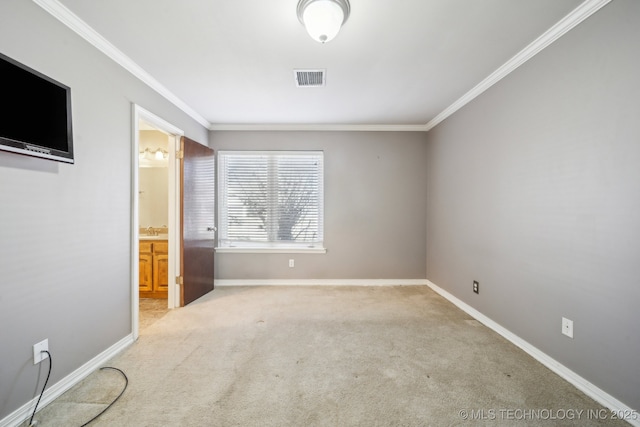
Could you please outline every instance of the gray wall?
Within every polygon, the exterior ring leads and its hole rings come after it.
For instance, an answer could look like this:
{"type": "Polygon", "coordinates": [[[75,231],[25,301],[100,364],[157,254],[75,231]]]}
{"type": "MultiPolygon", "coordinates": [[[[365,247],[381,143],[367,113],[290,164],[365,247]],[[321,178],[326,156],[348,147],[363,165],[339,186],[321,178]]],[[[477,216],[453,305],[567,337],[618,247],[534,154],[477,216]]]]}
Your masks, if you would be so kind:
{"type": "Polygon", "coordinates": [[[426,197],[424,193],[426,146],[424,133],[350,132],[220,132],[210,133],[210,146],[215,149],[262,150],[323,150],[325,166],[325,222],[324,227],[326,254],[216,254],[216,278],[221,279],[424,279],[426,270],[425,233],[426,197]],[[289,258],[295,259],[295,268],[288,268],[289,258]]]}
{"type": "MultiPolygon", "coordinates": [[[[34,397],[39,370],[41,382],[46,374],[47,363],[33,366],[32,345],[47,338],[55,362],[50,384],[55,383],[131,332],[130,242],[131,238],[131,103],[136,103],[184,130],[192,138],[206,144],[209,132],[77,36],[32,2],[21,0],[1,0],[0,5],[0,52],[9,56],[66,84],[71,87],[76,165],[69,165],[0,151],[0,420],[34,397]]],[[[34,126],[38,126],[38,117],[34,117],[34,126]]]]}
{"type": "Polygon", "coordinates": [[[434,282],[634,409],[640,408],[640,309],[640,53],[640,3],[636,0],[615,0],[467,106],[428,133],[427,277],[434,282]],[[560,334],[562,315],[574,321],[574,340],[560,334]],[[480,281],[480,295],[472,294],[472,280],[480,281]]]}

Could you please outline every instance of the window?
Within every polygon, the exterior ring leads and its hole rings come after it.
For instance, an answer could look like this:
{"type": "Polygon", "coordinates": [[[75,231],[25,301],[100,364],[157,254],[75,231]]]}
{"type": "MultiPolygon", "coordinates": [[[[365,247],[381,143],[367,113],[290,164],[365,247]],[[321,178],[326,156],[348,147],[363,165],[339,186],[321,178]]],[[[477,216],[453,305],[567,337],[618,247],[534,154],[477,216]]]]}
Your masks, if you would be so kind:
{"type": "Polygon", "coordinates": [[[317,251],[324,252],[323,245],[323,152],[297,151],[290,152],[274,151],[220,151],[218,155],[219,165],[219,237],[218,241],[219,251],[317,251]]]}

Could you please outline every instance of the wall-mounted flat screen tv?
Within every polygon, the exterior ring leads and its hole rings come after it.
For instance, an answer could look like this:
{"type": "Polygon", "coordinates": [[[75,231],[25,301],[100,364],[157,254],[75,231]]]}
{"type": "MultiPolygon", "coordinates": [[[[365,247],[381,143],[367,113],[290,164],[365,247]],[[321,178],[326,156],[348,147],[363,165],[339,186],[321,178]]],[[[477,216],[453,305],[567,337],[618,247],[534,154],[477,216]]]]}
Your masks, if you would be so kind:
{"type": "Polygon", "coordinates": [[[71,93],[70,88],[4,55],[0,53],[0,150],[2,150],[74,164],[71,108],[71,93]]]}

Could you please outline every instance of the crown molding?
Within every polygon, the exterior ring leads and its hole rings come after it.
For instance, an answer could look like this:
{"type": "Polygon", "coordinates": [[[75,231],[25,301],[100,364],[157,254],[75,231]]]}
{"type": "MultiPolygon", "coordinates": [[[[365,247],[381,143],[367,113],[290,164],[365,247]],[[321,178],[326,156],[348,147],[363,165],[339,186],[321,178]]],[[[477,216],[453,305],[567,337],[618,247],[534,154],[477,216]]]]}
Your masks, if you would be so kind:
{"type": "Polygon", "coordinates": [[[571,12],[500,67],[473,88],[427,123],[424,127],[424,131],[428,131],[460,109],[534,56],[610,2],[612,0],[586,0],[571,12]]]}
{"type": "Polygon", "coordinates": [[[548,46],[610,2],[612,0],[586,0],[566,16],[478,84],[424,125],[330,124],[212,124],[184,102],[127,56],[57,0],[32,0],[38,5],[98,49],[202,125],[212,131],[350,131],[401,132],[406,131],[425,132],[430,130],[460,109],[548,46]]]}
{"type": "Polygon", "coordinates": [[[203,117],[148,73],[129,57],[117,48],[85,22],[67,8],[57,0],[32,0],[39,6],[95,47],[117,63],[184,112],[203,126],[209,128],[211,123],[203,117]]]}
{"type": "Polygon", "coordinates": [[[348,131],[381,132],[421,132],[426,130],[424,125],[389,125],[367,124],[272,124],[212,124],[208,129],[212,131],[348,131]]]}

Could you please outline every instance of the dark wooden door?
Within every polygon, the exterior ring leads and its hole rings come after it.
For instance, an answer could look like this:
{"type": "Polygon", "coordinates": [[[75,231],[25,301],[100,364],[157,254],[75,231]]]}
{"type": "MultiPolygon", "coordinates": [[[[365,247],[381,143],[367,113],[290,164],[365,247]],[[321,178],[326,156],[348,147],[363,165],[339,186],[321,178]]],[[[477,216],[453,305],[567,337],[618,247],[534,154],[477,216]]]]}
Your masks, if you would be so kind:
{"type": "Polygon", "coordinates": [[[215,159],[213,150],[194,141],[183,137],[181,141],[181,150],[183,154],[181,164],[181,222],[182,226],[181,241],[181,306],[187,305],[212,290],[214,286],[215,192],[215,159]]]}

